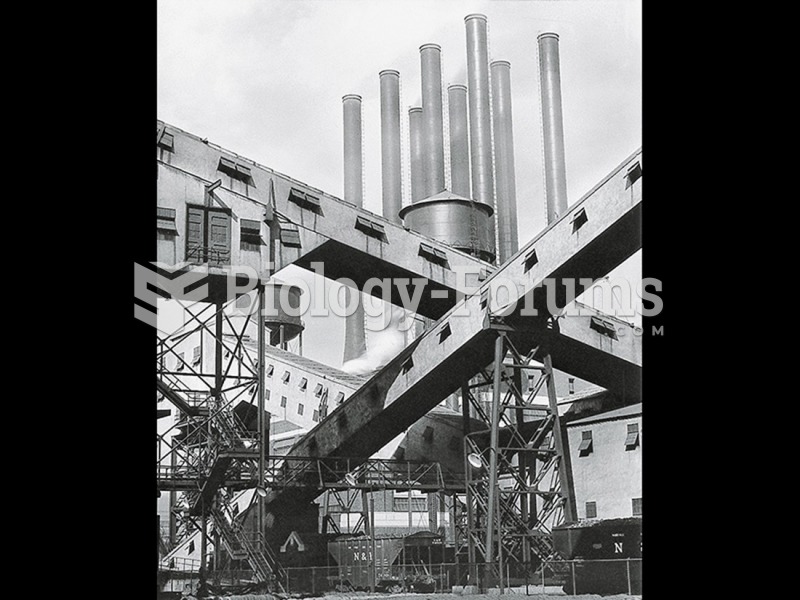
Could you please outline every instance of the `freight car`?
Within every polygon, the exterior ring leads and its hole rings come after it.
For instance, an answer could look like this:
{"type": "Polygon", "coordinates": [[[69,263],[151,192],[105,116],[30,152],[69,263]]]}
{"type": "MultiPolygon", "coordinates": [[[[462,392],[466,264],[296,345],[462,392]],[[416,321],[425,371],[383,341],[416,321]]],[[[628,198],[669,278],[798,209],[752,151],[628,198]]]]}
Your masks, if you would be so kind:
{"type": "MultiPolygon", "coordinates": [[[[398,592],[402,591],[419,592],[434,592],[437,586],[437,582],[422,562],[418,560],[422,549],[426,550],[429,563],[435,558],[439,563],[442,559],[443,540],[441,536],[426,532],[421,532],[408,536],[396,536],[376,537],[374,543],[376,560],[375,565],[375,591],[398,592]],[[402,562],[398,560],[402,553],[403,557],[402,562]]],[[[328,551],[338,566],[338,574],[331,577],[330,586],[338,591],[369,590],[372,583],[372,540],[367,536],[345,536],[328,543],[328,551]]]]}
{"type": "Polygon", "coordinates": [[[564,591],[569,594],[580,593],[613,594],[629,592],[635,594],[642,594],[641,572],[642,568],[642,517],[624,518],[581,522],[553,527],[553,538],[556,551],[564,558],[575,562],[563,569],[564,591]]]}

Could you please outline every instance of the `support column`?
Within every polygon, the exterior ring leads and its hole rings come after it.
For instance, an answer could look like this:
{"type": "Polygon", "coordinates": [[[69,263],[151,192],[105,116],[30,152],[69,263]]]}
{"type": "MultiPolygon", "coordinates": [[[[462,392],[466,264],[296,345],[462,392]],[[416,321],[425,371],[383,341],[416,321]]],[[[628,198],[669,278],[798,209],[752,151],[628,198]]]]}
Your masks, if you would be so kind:
{"type": "MultiPolygon", "coordinates": [[[[265,404],[265,379],[264,375],[266,338],[265,329],[265,288],[264,284],[259,284],[257,289],[258,303],[258,314],[257,318],[258,330],[257,340],[258,348],[257,367],[258,387],[258,415],[257,424],[258,430],[259,460],[258,483],[262,486],[266,467],[266,448],[268,437],[264,416],[265,404]]],[[[261,541],[265,535],[264,526],[264,498],[257,494],[258,504],[256,515],[256,526],[259,533],[258,539],[259,551],[263,552],[264,548],[260,547],[261,541]]],[[[283,331],[283,325],[280,330],[283,331]]]]}
{"type": "Polygon", "coordinates": [[[551,357],[548,351],[542,360],[548,376],[547,387],[549,406],[554,419],[552,432],[559,461],[558,469],[561,486],[561,494],[564,500],[565,523],[574,523],[577,519],[575,505],[574,486],[572,478],[572,472],[568,445],[565,449],[560,420],[558,413],[557,399],[551,357]]]}
{"type": "Polygon", "coordinates": [[[505,333],[501,331],[495,341],[493,392],[490,441],[488,494],[487,509],[487,526],[485,546],[485,579],[483,585],[487,585],[490,579],[491,567],[494,560],[494,550],[493,546],[496,517],[496,506],[498,502],[498,479],[497,475],[499,444],[499,430],[502,376],[503,370],[503,359],[505,352],[505,333]]]}

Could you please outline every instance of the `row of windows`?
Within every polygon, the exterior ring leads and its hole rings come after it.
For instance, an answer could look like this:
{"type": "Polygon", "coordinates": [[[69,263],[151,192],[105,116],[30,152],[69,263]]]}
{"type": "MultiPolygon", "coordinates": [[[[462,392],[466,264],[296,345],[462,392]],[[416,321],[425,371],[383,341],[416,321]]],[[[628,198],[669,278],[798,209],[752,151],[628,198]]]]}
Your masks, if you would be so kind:
{"type": "MultiPolygon", "coordinates": [[[[627,434],[623,444],[626,451],[635,450],[639,445],[639,423],[629,423],[627,426],[627,434]]],[[[587,456],[593,452],[593,439],[592,430],[586,430],[582,432],[582,438],[578,450],[580,456],[587,456]]]]}
{"type": "MultiPolygon", "coordinates": [[[[195,368],[200,366],[201,358],[201,349],[199,345],[193,349],[192,354],[191,367],[195,368]]],[[[178,353],[178,357],[175,369],[178,372],[186,370],[187,364],[185,358],[185,353],[178,353]]]]}
{"type": "MultiPolygon", "coordinates": [[[[597,518],[597,505],[595,501],[589,501],[585,503],[585,512],[587,520],[597,518]]],[[[642,516],[642,498],[632,498],[632,516],[642,516]]]]}

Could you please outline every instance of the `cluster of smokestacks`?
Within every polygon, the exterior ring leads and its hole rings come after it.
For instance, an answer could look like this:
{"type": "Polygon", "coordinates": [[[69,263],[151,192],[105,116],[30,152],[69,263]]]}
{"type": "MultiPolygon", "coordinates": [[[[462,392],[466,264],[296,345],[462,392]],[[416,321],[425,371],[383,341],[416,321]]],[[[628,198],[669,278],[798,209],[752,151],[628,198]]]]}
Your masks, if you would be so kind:
{"type": "MultiPolygon", "coordinates": [[[[518,251],[517,213],[511,100],[510,62],[501,60],[489,62],[487,19],[482,13],[465,16],[467,65],[467,85],[453,84],[447,88],[449,118],[450,190],[446,190],[442,88],[441,46],[431,43],[420,46],[422,107],[411,107],[408,112],[411,186],[411,206],[402,207],[402,167],[400,93],[400,72],[385,69],[379,73],[380,88],[382,191],[383,216],[488,261],[502,264],[518,251]]],[[[545,163],[545,187],[548,225],[566,213],[566,182],[557,33],[542,33],[538,37],[545,163]]],[[[362,207],[361,97],[347,94],[344,98],[344,146],[345,200],[362,207]]],[[[355,358],[364,349],[363,314],[349,317],[345,342],[345,361],[355,358]]]]}

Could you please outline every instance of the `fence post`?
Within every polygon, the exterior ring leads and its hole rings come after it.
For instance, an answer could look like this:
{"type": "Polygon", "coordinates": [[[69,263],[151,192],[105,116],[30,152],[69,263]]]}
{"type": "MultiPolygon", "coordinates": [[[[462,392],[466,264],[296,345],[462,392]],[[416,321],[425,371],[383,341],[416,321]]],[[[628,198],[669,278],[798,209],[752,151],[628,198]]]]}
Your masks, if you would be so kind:
{"type": "Polygon", "coordinates": [[[574,561],[570,561],[571,569],[572,583],[573,595],[577,595],[576,583],[575,572],[575,565],[574,561]]]}
{"type": "Polygon", "coordinates": [[[628,595],[631,595],[631,583],[630,562],[630,558],[626,558],[627,581],[628,589],[628,595]]]}

